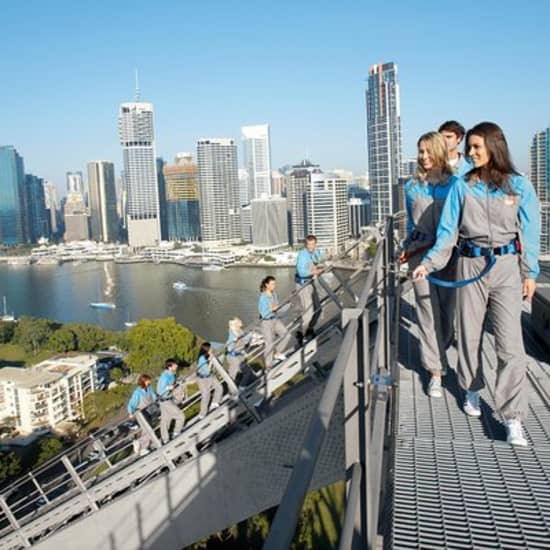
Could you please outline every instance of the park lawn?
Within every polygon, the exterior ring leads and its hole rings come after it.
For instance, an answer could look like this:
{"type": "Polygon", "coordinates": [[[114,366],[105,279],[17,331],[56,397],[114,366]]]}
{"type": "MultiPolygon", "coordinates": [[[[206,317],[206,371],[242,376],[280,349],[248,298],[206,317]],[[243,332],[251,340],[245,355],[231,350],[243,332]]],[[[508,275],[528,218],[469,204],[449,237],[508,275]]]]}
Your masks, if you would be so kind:
{"type": "Polygon", "coordinates": [[[0,344],[0,366],[8,366],[11,362],[15,366],[30,366],[40,362],[54,355],[54,352],[47,350],[41,350],[35,355],[31,352],[26,352],[22,346],[17,344],[7,343],[5,344],[0,344]]]}

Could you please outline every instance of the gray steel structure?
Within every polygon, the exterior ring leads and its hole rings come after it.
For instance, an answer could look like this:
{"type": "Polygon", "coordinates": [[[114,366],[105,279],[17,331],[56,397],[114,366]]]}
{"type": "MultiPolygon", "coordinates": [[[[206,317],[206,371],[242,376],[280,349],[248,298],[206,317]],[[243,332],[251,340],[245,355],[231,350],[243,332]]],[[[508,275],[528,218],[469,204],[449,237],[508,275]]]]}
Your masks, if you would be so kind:
{"type": "MultiPolygon", "coordinates": [[[[530,413],[524,427],[531,446],[520,450],[505,443],[503,426],[491,415],[492,395],[484,391],[481,420],[464,416],[454,373],[447,374],[442,399],[429,399],[425,394],[426,374],[419,368],[415,319],[411,303],[410,283],[402,283],[396,275],[393,248],[393,222],[391,218],[366,277],[361,269],[346,276],[332,269],[332,277],[321,276],[323,324],[317,336],[241,394],[220,364],[216,370],[228,387],[222,406],[200,421],[191,420],[182,435],[161,447],[156,430],[139,417],[143,429],[148,430],[157,450],[140,459],[122,452],[129,444],[126,436],[112,439],[109,427],[32,473],[4,491],[0,500],[0,547],[15,548],[36,544],[42,548],[77,547],[83,549],[179,548],[281,502],[265,546],[266,550],[289,548],[306,492],[345,477],[348,482],[347,502],[339,549],[367,549],[378,548],[550,548],[550,366],[543,360],[549,356],[534,338],[527,318],[526,345],[531,358],[528,370],[530,413]],[[304,383],[271,404],[255,407],[260,395],[268,399],[299,373],[307,375],[304,383]]],[[[489,334],[483,351],[488,365],[496,366],[493,338],[489,334]]],[[[183,404],[184,410],[196,403],[198,396],[193,396],[183,404]]],[[[263,352],[260,346],[249,353],[250,360],[263,352]]],[[[289,329],[296,327],[299,319],[292,319],[289,329]]]]}

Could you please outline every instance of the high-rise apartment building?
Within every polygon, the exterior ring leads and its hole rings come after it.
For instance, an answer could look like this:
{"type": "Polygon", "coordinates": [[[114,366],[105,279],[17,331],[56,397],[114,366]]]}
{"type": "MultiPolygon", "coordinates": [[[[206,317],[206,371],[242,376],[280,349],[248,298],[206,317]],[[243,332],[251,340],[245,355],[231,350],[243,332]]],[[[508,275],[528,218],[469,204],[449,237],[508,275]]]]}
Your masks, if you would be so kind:
{"type": "Polygon", "coordinates": [[[369,177],[370,188],[372,195],[372,214],[374,223],[383,222],[387,216],[395,212],[392,193],[392,186],[396,184],[400,175],[401,161],[401,140],[400,99],[398,73],[396,64],[391,62],[372,66],[369,71],[368,84],[366,94],[367,126],[369,177]]]}
{"type": "Polygon", "coordinates": [[[249,200],[272,194],[271,179],[270,129],[268,124],[260,124],[262,125],[245,126],[241,128],[243,148],[244,166],[248,173],[249,179],[249,200]]]}
{"type": "Polygon", "coordinates": [[[90,231],[92,240],[104,242],[116,242],[119,238],[119,233],[117,207],[114,164],[109,161],[90,161],[87,166],[88,172],[89,205],[90,219],[90,231]]]}
{"type": "Polygon", "coordinates": [[[27,238],[27,242],[35,243],[41,238],[50,238],[50,223],[45,201],[44,187],[44,183],[43,179],[28,173],[25,177],[25,195],[27,238]]]}
{"type": "Polygon", "coordinates": [[[273,196],[254,199],[251,202],[252,226],[252,241],[253,245],[257,250],[266,251],[270,251],[287,247],[289,243],[287,219],[287,206],[286,199],[279,196],[273,195],[273,196]]]}
{"type": "Polygon", "coordinates": [[[198,168],[190,153],[179,153],[173,165],[165,165],[163,171],[165,187],[168,241],[195,241],[200,239],[200,215],[198,181],[198,168]]]}
{"type": "Polygon", "coordinates": [[[67,172],[66,175],[67,189],[67,193],[80,193],[84,197],[85,192],[82,172],[78,171],[79,172],[67,172]]]}
{"type": "Polygon", "coordinates": [[[25,210],[24,183],[25,179],[23,158],[17,152],[13,146],[0,146],[0,243],[4,245],[17,245],[25,242],[25,210]]]}
{"type": "Polygon", "coordinates": [[[308,233],[308,196],[310,191],[311,175],[321,172],[319,165],[312,164],[309,160],[304,160],[299,164],[292,167],[287,177],[287,198],[290,215],[290,239],[293,246],[296,246],[302,243],[308,233]]]}
{"type": "Polygon", "coordinates": [[[317,173],[311,175],[310,193],[308,200],[308,232],[313,234],[317,237],[319,247],[327,249],[329,253],[336,254],[342,250],[349,235],[348,193],[346,180],[340,179],[334,174],[317,173]]]}
{"type": "Polygon", "coordinates": [[[153,104],[137,101],[121,104],[119,112],[119,132],[120,142],[123,150],[124,182],[127,195],[126,212],[127,219],[128,241],[130,246],[137,247],[154,245],[161,240],[159,201],[153,118],[153,104]]]}
{"type": "Polygon", "coordinates": [[[201,222],[201,236],[203,241],[239,241],[241,236],[239,190],[237,156],[237,148],[234,139],[220,138],[218,139],[202,139],[198,141],[197,152],[199,175],[200,214],[201,222]]]}
{"type": "Polygon", "coordinates": [[[541,218],[541,236],[540,249],[542,254],[550,254],[550,127],[545,130],[537,133],[533,138],[530,149],[529,177],[535,189],[540,204],[541,218]]]}
{"type": "Polygon", "coordinates": [[[49,218],[49,222],[50,230],[52,235],[56,235],[58,230],[58,206],[57,191],[56,187],[54,183],[46,180],[44,183],[44,191],[45,205],[47,213],[49,218]]]}
{"type": "Polygon", "coordinates": [[[90,239],[89,218],[82,194],[78,192],[72,192],[67,195],[63,210],[64,214],[64,224],[65,228],[64,239],[67,242],[85,240],[90,239]]]}

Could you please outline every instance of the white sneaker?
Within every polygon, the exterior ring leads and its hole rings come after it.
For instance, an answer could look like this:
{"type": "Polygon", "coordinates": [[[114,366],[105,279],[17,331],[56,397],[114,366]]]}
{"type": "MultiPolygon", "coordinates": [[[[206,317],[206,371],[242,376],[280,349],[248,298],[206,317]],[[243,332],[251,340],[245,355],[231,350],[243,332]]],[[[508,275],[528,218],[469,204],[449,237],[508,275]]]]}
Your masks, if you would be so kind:
{"type": "Polygon", "coordinates": [[[429,383],[428,388],[428,393],[429,397],[436,398],[440,398],[442,397],[442,393],[441,378],[433,377],[432,377],[429,383]]]}
{"type": "Polygon", "coordinates": [[[467,391],[465,401],[463,407],[464,412],[469,416],[480,418],[481,414],[480,403],[479,392],[475,391],[467,391]]]}
{"type": "Polygon", "coordinates": [[[527,447],[527,441],[524,436],[520,419],[508,419],[504,421],[507,433],[507,442],[514,446],[518,446],[527,447]]]}
{"type": "Polygon", "coordinates": [[[220,404],[216,402],[212,402],[214,403],[211,403],[210,407],[212,410],[215,409],[219,408],[220,404]]]}
{"type": "Polygon", "coordinates": [[[144,456],[150,453],[150,450],[147,448],[143,448],[145,449],[141,449],[139,453],[139,456],[144,456]]]}
{"type": "Polygon", "coordinates": [[[286,355],[282,353],[275,353],[274,355],[274,359],[277,361],[282,361],[286,360],[286,355]]]}

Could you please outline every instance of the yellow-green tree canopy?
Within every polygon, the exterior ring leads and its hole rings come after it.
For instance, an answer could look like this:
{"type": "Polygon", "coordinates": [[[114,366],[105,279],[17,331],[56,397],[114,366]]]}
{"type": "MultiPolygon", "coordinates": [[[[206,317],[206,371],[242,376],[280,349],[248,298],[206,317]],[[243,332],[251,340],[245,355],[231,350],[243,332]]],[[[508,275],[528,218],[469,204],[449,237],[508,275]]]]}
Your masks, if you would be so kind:
{"type": "Polygon", "coordinates": [[[173,358],[179,361],[190,363],[194,361],[198,352],[199,340],[188,328],[178,324],[173,317],[163,319],[151,320],[143,319],[134,327],[129,330],[126,337],[126,342],[129,352],[125,359],[126,364],[136,373],[147,373],[153,376],[157,376],[162,372],[165,359],[173,358]]]}

